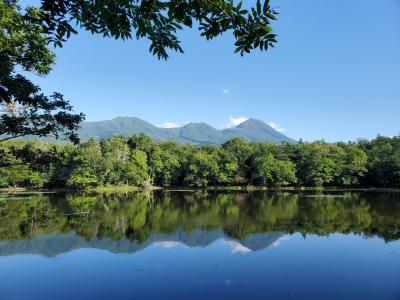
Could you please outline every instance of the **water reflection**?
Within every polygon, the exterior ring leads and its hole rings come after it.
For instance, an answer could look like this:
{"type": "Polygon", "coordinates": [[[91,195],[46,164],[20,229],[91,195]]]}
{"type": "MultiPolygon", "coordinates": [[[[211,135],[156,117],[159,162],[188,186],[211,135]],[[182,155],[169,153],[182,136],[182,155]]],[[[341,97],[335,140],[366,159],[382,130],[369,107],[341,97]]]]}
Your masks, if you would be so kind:
{"type": "Polygon", "coordinates": [[[91,248],[107,250],[114,253],[134,253],[153,244],[166,248],[182,245],[189,247],[205,247],[218,240],[222,240],[232,249],[232,253],[247,253],[278,246],[291,234],[296,232],[305,236],[312,234],[325,236],[335,233],[347,234],[352,233],[368,237],[376,236],[387,242],[400,239],[400,202],[398,193],[344,192],[332,193],[276,193],[254,192],[249,193],[193,192],[155,192],[150,194],[136,193],[126,194],[98,195],[45,194],[19,195],[4,194],[0,196],[0,255],[8,255],[24,253],[33,253],[51,257],[80,248],[91,248]]]}

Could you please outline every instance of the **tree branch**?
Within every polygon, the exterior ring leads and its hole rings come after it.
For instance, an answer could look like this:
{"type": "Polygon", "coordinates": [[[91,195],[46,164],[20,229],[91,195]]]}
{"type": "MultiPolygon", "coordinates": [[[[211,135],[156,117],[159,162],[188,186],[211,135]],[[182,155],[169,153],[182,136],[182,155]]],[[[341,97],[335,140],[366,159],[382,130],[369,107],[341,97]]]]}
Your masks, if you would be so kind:
{"type": "Polygon", "coordinates": [[[212,6],[218,10],[226,15],[229,19],[234,20],[234,18],[223,9],[218,5],[217,5],[211,1],[209,0],[204,1],[208,3],[212,6]]]}
{"type": "Polygon", "coordinates": [[[0,138],[0,142],[2,142],[12,139],[28,135],[26,134],[21,134],[13,136],[12,136],[1,139],[0,138]]]}

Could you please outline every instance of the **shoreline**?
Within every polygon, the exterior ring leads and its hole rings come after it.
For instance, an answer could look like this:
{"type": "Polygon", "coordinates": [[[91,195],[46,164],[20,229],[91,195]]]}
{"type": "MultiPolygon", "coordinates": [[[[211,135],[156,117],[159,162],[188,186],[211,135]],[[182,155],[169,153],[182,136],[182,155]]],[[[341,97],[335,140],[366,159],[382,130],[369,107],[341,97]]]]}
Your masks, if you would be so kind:
{"type": "Polygon", "coordinates": [[[222,191],[238,191],[251,192],[262,191],[269,192],[267,191],[276,192],[306,192],[304,191],[337,192],[355,191],[364,192],[400,192],[400,188],[363,187],[303,187],[269,187],[247,186],[232,186],[222,187],[210,186],[202,188],[184,187],[174,186],[176,187],[159,187],[153,186],[144,188],[129,186],[101,186],[92,188],[78,189],[63,188],[47,189],[14,188],[0,188],[0,193],[59,193],[63,192],[68,193],[78,193],[82,192],[99,193],[116,193],[139,192],[150,192],[154,191],[177,192],[222,191]]]}

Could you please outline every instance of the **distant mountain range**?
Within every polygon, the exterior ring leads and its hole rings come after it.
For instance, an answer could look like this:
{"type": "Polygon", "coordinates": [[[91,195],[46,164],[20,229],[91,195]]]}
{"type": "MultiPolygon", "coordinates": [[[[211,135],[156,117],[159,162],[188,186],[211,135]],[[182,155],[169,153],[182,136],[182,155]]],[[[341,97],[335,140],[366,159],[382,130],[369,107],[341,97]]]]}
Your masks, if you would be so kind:
{"type": "Polygon", "coordinates": [[[283,142],[294,143],[294,140],[277,131],[263,121],[255,119],[249,119],[235,127],[221,130],[218,130],[205,123],[189,123],[181,127],[175,128],[160,128],[141,119],[134,117],[118,117],[111,120],[92,122],[83,122],[79,131],[79,135],[82,140],[86,140],[93,138],[98,140],[107,139],[117,135],[130,136],[137,134],[143,133],[157,141],[170,140],[180,144],[189,142],[196,144],[221,144],[234,137],[242,137],[252,142],[266,142],[281,143],[283,142]]]}

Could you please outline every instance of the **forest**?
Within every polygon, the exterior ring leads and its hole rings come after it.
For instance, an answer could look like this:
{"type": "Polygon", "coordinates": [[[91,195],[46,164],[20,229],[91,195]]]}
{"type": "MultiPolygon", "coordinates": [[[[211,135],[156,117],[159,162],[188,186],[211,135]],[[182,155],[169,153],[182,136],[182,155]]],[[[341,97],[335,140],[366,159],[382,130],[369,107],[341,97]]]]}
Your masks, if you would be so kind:
{"type": "Polygon", "coordinates": [[[156,142],[142,134],[129,137],[116,136],[108,140],[89,140],[78,145],[18,140],[8,141],[0,143],[0,188],[59,189],[64,188],[75,190],[109,186],[126,186],[142,188],[151,187],[186,187],[190,188],[251,186],[258,187],[371,187],[400,188],[400,137],[386,137],[380,136],[370,141],[366,140],[344,143],[329,143],[322,141],[275,144],[269,143],[251,143],[241,138],[233,138],[220,146],[187,144],[181,145],[168,141],[156,142]]]}

